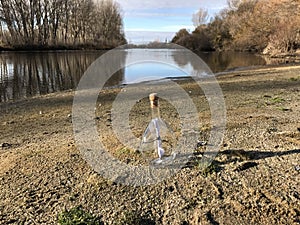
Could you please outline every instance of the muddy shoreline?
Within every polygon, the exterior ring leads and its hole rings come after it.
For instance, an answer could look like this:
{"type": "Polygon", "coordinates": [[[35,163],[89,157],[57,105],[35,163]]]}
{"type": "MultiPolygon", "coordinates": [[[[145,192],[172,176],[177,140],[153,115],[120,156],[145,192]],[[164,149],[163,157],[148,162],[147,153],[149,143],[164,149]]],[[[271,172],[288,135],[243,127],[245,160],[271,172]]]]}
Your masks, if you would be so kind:
{"type": "MultiPolygon", "coordinates": [[[[100,218],[106,224],[121,224],[129,219],[130,215],[150,224],[300,224],[300,218],[300,170],[300,66],[284,66],[283,67],[261,68],[233,72],[217,77],[225,99],[227,114],[226,134],[220,151],[215,160],[211,170],[203,172],[196,160],[172,177],[157,185],[138,187],[121,185],[101,177],[86,163],[75,144],[72,123],[72,107],[74,92],[69,91],[0,104],[0,224],[57,224],[57,217],[64,211],[80,206],[87,212],[100,218]]],[[[95,118],[98,128],[103,130],[101,138],[105,141],[112,154],[124,162],[134,164],[137,155],[129,149],[125,151],[113,135],[111,128],[110,110],[114,99],[121,90],[117,88],[101,91],[95,118]]],[[[177,81],[196,104],[201,122],[199,139],[207,141],[210,128],[210,110],[204,95],[196,84],[187,80],[177,81]]],[[[132,131],[138,138],[141,134],[150,117],[147,99],[143,99],[134,106],[130,118],[132,131]]],[[[176,131],[178,122],[178,113],[166,102],[162,102],[162,116],[176,131]]],[[[201,157],[201,152],[205,151],[205,146],[200,146],[195,151],[195,157],[201,157]]]]}

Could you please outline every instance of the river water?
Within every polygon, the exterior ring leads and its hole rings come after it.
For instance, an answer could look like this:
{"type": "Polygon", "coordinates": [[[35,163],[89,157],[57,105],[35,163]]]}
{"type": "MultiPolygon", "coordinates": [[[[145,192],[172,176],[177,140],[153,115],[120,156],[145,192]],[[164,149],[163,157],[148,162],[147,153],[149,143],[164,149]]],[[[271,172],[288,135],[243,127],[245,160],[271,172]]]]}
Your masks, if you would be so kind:
{"type": "MultiPolygon", "coordinates": [[[[46,52],[4,52],[0,53],[0,102],[14,101],[20,99],[64,90],[75,89],[84,73],[91,64],[98,58],[106,52],[104,51],[48,51],[46,52]]],[[[125,66],[108,79],[108,77],[99,78],[107,80],[105,87],[111,87],[138,82],[146,80],[157,79],[169,77],[181,77],[190,75],[183,72],[184,68],[189,67],[194,70],[196,66],[191,62],[188,57],[183,57],[178,50],[170,49],[130,49],[128,50],[122,50],[121,57],[112,65],[124,66],[129,59],[138,59],[146,55],[153,57],[152,61],[125,66]],[[166,61],[169,63],[161,63],[166,61]]],[[[245,53],[227,52],[223,53],[211,52],[202,52],[197,55],[206,63],[213,73],[218,73],[242,67],[265,65],[266,61],[262,57],[249,53],[245,53]]]]}

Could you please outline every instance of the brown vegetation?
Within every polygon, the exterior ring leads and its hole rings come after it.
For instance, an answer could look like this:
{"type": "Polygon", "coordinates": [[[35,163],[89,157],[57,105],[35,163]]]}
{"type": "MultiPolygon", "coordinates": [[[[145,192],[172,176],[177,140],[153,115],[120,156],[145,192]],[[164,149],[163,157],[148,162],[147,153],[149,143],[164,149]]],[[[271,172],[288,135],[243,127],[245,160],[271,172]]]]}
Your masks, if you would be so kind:
{"type": "Polygon", "coordinates": [[[33,48],[83,48],[90,47],[109,48],[126,42],[124,37],[123,28],[123,24],[121,15],[119,5],[111,0],[107,1],[102,0],[95,2],[91,0],[22,0],[18,1],[12,0],[0,0],[0,46],[13,49],[24,48],[28,49],[33,48]]]}
{"type": "Polygon", "coordinates": [[[178,40],[178,36],[183,32],[178,32],[172,42],[182,45],[192,49],[207,49],[211,48],[217,50],[225,50],[252,51],[261,52],[275,56],[294,53],[300,48],[300,1],[296,0],[228,0],[228,7],[221,12],[207,24],[202,24],[195,29],[191,34],[187,34],[182,38],[178,40]],[[198,39],[195,38],[199,33],[203,35],[198,39]],[[191,40],[196,43],[190,43],[191,40]]]}
{"type": "Polygon", "coordinates": [[[181,29],[180,31],[176,33],[175,37],[172,39],[172,43],[176,43],[177,44],[188,48],[195,51],[200,51],[213,50],[212,44],[207,32],[206,26],[205,25],[201,25],[196,28],[191,34],[185,29],[181,29]]]}

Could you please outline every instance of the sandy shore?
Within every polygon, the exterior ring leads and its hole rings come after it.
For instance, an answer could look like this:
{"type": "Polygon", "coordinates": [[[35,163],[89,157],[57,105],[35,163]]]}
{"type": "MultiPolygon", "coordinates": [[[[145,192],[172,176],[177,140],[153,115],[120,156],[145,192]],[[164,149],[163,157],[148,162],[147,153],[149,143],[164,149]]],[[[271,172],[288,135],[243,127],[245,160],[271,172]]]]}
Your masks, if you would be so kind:
{"type": "MultiPolygon", "coordinates": [[[[141,224],[294,224],[300,224],[300,66],[265,68],[234,72],[217,77],[225,98],[227,113],[227,125],[223,145],[210,170],[202,171],[196,160],[174,176],[156,185],[140,187],[133,187],[117,184],[98,175],[84,160],[75,144],[72,125],[72,115],[73,91],[52,94],[23,100],[13,103],[1,103],[0,109],[0,224],[57,224],[58,215],[77,206],[82,206],[83,210],[100,219],[106,224],[135,224],[137,220],[141,224]]],[[[129,150],[119,152],[121,147],[114,138],[111,129],[110,109],[113,101],[120,89],[102,91],[97,112],[96,122],[99,129],[104,130],[101,137],[113,155],[128,163],[133,163],[136,158],[135,153],[129,150]]],[[[206,142],[210,129],[210,113],[206,98],[195,83],[186,81],[179,81],[180,85],[187,91],[197,106],[202,126],[198,137],[206,142]]],[[[140,137],[149,119],[149,104],[145,98],[134,107],[130,116],[133,134],[140,137]]],[[[162,116],[176,131],[178,124],[178,116],[173,108],[162,101],[162,116]]],[[[200,157],[206,146],[195,149],[195,157],[200,157]]]]}

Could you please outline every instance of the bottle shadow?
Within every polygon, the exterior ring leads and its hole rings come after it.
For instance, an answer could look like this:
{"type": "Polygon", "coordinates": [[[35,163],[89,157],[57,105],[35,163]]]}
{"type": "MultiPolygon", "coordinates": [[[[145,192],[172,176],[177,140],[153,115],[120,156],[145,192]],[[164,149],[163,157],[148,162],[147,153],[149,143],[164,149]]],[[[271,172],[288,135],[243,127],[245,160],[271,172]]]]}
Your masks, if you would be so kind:
{"type": "MultiPolygon", "coordinates": [[[[259,160],[268,158],[285,156],[287,155],[300,154],[300,149],[289,150],[285,151],[276,151],[278,152],[272,151],[247,150],[240,149],[227,149],[229,150],[224,150],[219,152],[215,159],[212,161],[212,165],[213,164],[220,167],[220,168],[225,165],[231,163],[238,163],[238,162],[242,163],[233,170],[238,172],[249,169],[250,168],[255,167],[259,164],[259,160]]],[[[190,161],[187,165],[187,167],[192,167],[196,165],[200,166],[199,165],[199,162],[201,162],[202,157],[208,157],[211,155],[215,155],[215,153],[213,152],[196,152],[195,154],[194,152],[195,157],[194,159],[190,161]]]]}
{"type": "Polygon", "coordinates": [[[212,166],[219,169],[216,170],[221,171],[224,165],[232,163],[242,163],[234,170],[239,172],[256,166],[259,164],[258,160],[274,157],[278,157],[295,154],[300,154],[300,149],[289,150],[285,151],[276,152],[270,151],[248,150],[236,149],[229,149],[221,151],[217,153],[217,156],[215,152],[196,152],[192,154],[188,153],[178,154],[175,160],[172,160],[166,163],[163,163],[159,165],[155,165],[154,168],[175,169],[188,168],[192,168],[196,167],[203,168],[207,166],[212,166]],[[213,156],[216,156],[213,160],[213,156]],[[207,164],[205,163],[210,162],[207,164]]]}
{"type": "MultiPolygon", "coordinates": [[[[250,150],[251,151],[245,150],[240,150],[228,149],[230,150],[226,150],[219,152],[219,154],[224,155],[231,156],[235,156],[239,157],[244,160],[259,160],[274,157],[279,157],[287,155],[298,154],[300,154],[300,149],[298,149],[283,151],[278,152],[272,151],[268,151],[250,150]]],[[[225,163],[229,163],[231,162],[230,160],[225,163]]]]}

